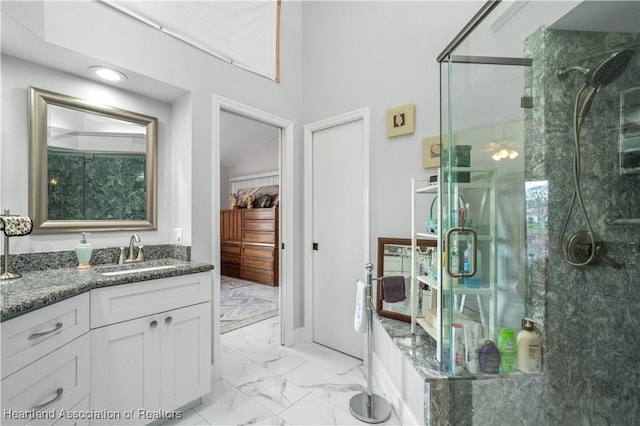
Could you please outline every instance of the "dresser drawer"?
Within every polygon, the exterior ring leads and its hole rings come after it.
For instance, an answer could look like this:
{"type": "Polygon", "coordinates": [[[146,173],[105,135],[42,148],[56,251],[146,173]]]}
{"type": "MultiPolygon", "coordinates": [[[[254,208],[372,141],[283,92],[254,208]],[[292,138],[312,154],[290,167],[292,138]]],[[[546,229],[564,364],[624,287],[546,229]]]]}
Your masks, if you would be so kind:
{"type": "Polygon", "coordinates": [[[235,265],[239,265],[240,263],[240,256],[239,254],[235,255],[232,255],[221,253],[220,257],[221,263],[223,263],[235,265]]]}
{"type": "Polygon", "coordinates": [[[277,283],[274,283],[274,273],[272,272],[260,270],[245,268],[243,267],[241,271],[241,278],[251,281],[272,285],[277,285],[277,283]]]}
{"type": "Polygon", "coordinates": [[[271,232],[272,233],[268,233],[253,231],[243,231],[243,242],[267,243],[271,243],[271,244],[275,243],[275,233],[271,232]]]}
{"type": "Polygon", "coordinates": [[[94,328],[183,307],[211,300],[211,272],[205,272],[140,282],[91,290],[91,317],[90,328],[94,328]]]}
{"type": "Polygon", "coordinates": [[[242,249],[242,257],[246,256],[255,257],[263,259],[273,260],[275,257],[275,247],[271,246],[265,246],[250,244],[243,244],[242,249]]]}
{"type": "Polygon", "coordinates": [[[42,425],[52,425],[59,419],[60,410],[69,410],[89,394],[90,385],[90,358],[89,353],[90,347],[89,332],[58,349],[2,380],[1,384],[2,396],[2,425],[23,425],[28,423],[42,425]],[[20,414],[29,413],[28,418],[21,418],[20,414]],[[32,411],[37,406],[43,406],[37,411],[32,411]],[[32,413],[37,413],[35,418],[32,413]]]}
{"type": "Polygon", "coordinates": [[[1,323],[1,376],[4,378],[78,337],[89,330],[89,293],[87,292],[1,323]]]}
{"type": "Polygon", "coordinates": [[[257,258],[242,256],[242,267],[245,268],[245,267],[258,269],[265,270],[271,272],[274,268],[274,263],[272,260],[257,258]]]}
{"type": "Polygon", "coordinates": [[[243,230],[248,231],[275,232],[275,222],[272,220],[246,220],[242,222],[242,226],[243,230]]]}
{"type": "Polygon", "coordinates": [[[240,265],[234,265],[224,264],[224,262],[221,266],[221,275],[229,277],[237,278],[241,278],[240,265]]]}
{"type": "Polygon", "coordinates": [[[264,208],[262,209],[248,209],[242,210],[243,214],[243,219],[247,220],[248,219],[276,219],[276,210],[272,208],[264,208]]]}
{"type": "Polygon", "coordinates": [[[236,243],[221,242],[221,253],[226,254],[235,254],[239,255],[241,251],[241,246],[240,242],[236,243]]]}

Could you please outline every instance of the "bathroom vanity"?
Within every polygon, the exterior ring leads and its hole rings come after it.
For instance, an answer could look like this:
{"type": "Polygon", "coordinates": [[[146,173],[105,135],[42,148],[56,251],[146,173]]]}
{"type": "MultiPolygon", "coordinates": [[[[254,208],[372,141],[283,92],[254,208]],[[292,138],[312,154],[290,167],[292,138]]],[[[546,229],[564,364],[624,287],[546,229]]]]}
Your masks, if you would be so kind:
{"type": "Polygon", "coordinates": [[[3,424],[57,424],[144,424],[175,417],[175,410],[211,391],[211,265],[168,259],[163,259],[134,265],[98,266],[86,271],[69,268],[25,273],[22,279],[2,285],[1,359],[3,424]]]}

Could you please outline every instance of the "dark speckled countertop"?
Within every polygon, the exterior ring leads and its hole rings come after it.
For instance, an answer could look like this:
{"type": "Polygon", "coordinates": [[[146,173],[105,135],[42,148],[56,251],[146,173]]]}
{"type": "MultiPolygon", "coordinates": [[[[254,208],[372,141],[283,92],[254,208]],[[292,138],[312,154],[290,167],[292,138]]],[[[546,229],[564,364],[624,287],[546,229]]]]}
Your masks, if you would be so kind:
{"type": "Polygon", "coordinates": [[[213,270],[213,265],[169,258],[163,258],[130,265],[101,264],[85,270],[72,267],[32,271],[22,273],[22,278],[0,282],[0,321],[4,321],[88,291],[97,288],[202,272],[213,270]],[[119,275],[105,276],[103,272],[132,268],[145,268],[169,265],[174,267],[167,269],[151,270],[119,275]]]}
{"type": "Polygon", "coordinates": [[[428,381],[430,380],[447,379],[448,377],[446,372],[436,358],[436,343],[434,339],[423,330],[420,326],[416,326],[416,335],[411,334],[411,328],[409,323],[385,317],[379,316],[376,314],[375,318],[379,321],[381,325],[394,342],[398,348],[405,356],[415,368],[422,378],[428,381]]]}

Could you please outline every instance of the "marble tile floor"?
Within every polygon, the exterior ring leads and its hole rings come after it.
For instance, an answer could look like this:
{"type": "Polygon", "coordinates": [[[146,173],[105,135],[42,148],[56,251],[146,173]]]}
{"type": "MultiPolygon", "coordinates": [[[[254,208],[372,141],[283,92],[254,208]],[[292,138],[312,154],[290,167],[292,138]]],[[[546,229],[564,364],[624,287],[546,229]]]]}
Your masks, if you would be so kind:
{"type": "MultiPolygon", "coordinates": [[[[279,317],[273,317],[255,324],[221,335],[221,376],[212,386],[213,390],[210,395],[202,399],[201,404],[183,413],[183,419],[163,423],[166,425],[367,425],[351,415],[348,405],[351,397],[366,388],[365,369],[360,360],[332,350],[321,345],[302,343],[289,348],[280,345],[279,317]]],[[[383,425],[401,425],[398,417],[394,412],[383,425]]],[[[374,392],[382,394],[381,388],[374,384],[374,392]]]]}

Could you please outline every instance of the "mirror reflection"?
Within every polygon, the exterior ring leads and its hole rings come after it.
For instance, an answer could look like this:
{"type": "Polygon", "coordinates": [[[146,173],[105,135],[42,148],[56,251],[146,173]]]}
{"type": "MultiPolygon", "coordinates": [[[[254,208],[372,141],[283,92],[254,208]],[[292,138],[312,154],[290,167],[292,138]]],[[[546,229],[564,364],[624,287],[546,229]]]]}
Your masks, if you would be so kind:
{"type": "MultiPolygon", "coordinates": [[[[375,286],[375,297],[377,311],[379,315],[409,322],[411,317],[411,308],[410,304],[412,247],[410,239],[396,238],[378,238],[378,279],[375,286]],[[391,302],[382,289],[385,280],[392,285],[397,285],[393,282],[400,277],[404,278],[404,288],[405,296],[404,300],[391,302]]],[[[435,251],[436,241],[418,240],[415,270],[422,275],[429,275],[430,265],[435,251]]],[[[418,308],[423,309],[425,304],[431,303],[431,298],[423,291],[419,291],[418,308]]],[[[397,300],[403,297],[390,299],[397,300]]]]}
{"type": "Polygon", "coordinates": [[[128,111],[105,106],[93,105],[82,100],[38,89],[30,88],[31,133],[30,186],[30,214],[34,221],[34,232],[73,232],[84,230],[156,229],[156,139],[157,119],[128,111]]]}
{"type": "Polygon", "coordinates": [[[48,220],[144,220],[146,213],[145,203],[146,195],[145,177],[146,159],[146,126],[92,113],[49,105],[47,109],[48,119],[47,161],[48,169],[48,220]],[[103,203],[105,199],[114,200],[110,203],[103,203]],[[121,194],[128,194],[125,200],[121,194]]]}

